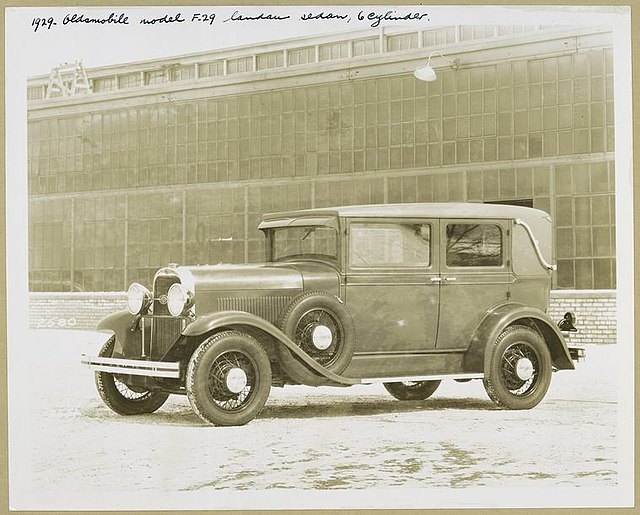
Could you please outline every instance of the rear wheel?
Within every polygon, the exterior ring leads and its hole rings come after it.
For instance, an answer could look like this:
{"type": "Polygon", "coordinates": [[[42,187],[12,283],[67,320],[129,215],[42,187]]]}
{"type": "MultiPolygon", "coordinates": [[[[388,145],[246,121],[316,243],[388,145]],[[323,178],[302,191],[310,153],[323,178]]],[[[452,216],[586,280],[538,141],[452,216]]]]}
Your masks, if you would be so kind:
{"type": "Polygon", "coordinates": [[[385,383],[383,384],[386,390],[394,397],[399,400],[424,400],[431,396],[439,386],[441,382],[440,380],[434,380],[432,381],[408,381],[389,383],[385,383]]]}
{"type": "Polygon", "coordinates": [[[490,398],[501,407],[509,409],[530,409],[540,403],[548,390],[551,381],[552,363],[549,350],[541,335],[530,327],[516,325],[509,327],[499,336],[494,345],[489,368],[489,374],[484,380],[484,386],[490,398]]]}
{"type": "Polygon", "coordinates": [[[226,331],[214,335],[205,340],[196,350],[191,358],[187,371],[186,388],[189,401],[196,414],[204,421],[218,426],[232,426],[243,425],[255,418],[265,405],[271,389],[271,368],[268,356],[258,341],[248,335],[238,331],[226,331]]]}
{"type": "MultiPolygon", "coordinates": [[[[165,393],[157,391],[149,391],[127,385],[119,375],[100,371],[94,374],[97,389],[104,403],[113,411],[121,415],[131,415],[152,413],[161,407],[166,401],[169,395],[165,393]]],[[[100,357],[111,357],[115,343],[115,335],[105,343],[99,354],[100,357]]]]}

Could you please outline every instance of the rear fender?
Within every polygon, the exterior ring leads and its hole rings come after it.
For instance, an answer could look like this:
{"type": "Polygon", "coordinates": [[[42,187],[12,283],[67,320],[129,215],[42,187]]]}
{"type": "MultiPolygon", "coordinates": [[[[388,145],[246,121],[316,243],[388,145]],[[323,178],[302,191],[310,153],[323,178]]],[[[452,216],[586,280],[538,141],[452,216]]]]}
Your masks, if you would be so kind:
{"type": "Polygon", "coordinates": [[[224,329],[236,329],[257,336],[264,335],[274,342],[278,360],[287,375],[297,382],[304,384],[316,386],[329,384],[346,385],[359,384],[359,380],[342,377],[324,368],[303,351],[285,334],[278,328],[264,319],[253,314],[241,311],[223,311],[200,317],[185,328],[182,334],[190,341],[202,336],[224,329]]]}
{"type": "MultiPolygon", "coordinates": [[[[113,313],[99,321],[96,330],[113,332],[116,337],[116,341],[113,353],[113,357],[130,357],[139,355],[141,350],[142,334],[139,321],[137,324],[136,316],[131,314],[126,310],[113,313]]],[[[150,323],[148,320],[147,323],[150,329],[150,323]]]]}
{"type": "Polygon", "coordinates": [[[465,372],[483,373],[488,375],[493,344],[501,333],[509,326],[519,324],[534,328],[541,334],[549,349],[554,366],[558,369],[575,369],[562,334],[552,320],[543,312],[537,309],[526,306],[522,304],[511,303],[499,306],[491,310],[482,320],[472,338],[464,359],[464,368],[465,372]]]}

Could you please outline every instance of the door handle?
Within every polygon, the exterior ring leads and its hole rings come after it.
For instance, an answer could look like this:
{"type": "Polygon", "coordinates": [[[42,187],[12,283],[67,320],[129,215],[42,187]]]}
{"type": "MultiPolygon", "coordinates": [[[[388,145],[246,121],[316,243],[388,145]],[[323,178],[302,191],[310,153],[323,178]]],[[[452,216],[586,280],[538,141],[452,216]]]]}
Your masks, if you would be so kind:
{"type": "Polygon", "coordinates": [[[442,278],[438,276],[436,277],[432,277],[431,276],[430,281],[434,283],[438,283],[442,281],[442,278]]]}
{"type": "Polygon", "coordinates": [[[444,280],[448,282],[457,281],[457,278],[455,277],[446,277],[444,280]]]}

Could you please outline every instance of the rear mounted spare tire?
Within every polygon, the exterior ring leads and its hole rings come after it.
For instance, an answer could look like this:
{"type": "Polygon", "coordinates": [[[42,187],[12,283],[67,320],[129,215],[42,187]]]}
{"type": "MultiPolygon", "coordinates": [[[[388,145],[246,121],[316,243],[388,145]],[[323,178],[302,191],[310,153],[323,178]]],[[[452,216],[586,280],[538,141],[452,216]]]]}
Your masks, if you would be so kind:
{"type": "Polygon", "coordinates": [[[349,365],[355,349],[355,327],[352,318],[345,305],[336,297],[324,292],[308,292],[300,295],[294,299],[281,316],[279,325],[283,332],[302,350],[319,364],[334,373],[339,374],[349,365]]]}

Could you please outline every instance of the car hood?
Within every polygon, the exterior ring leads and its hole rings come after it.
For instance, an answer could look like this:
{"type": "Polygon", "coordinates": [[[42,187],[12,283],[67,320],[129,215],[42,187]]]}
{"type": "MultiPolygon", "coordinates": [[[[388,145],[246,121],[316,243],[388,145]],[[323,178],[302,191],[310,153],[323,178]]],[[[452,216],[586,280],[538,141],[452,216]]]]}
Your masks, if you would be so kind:
{"type": "Polygon", "coordinates": [[[304,262],[302,263],[276,263],[246,264],[238,265],[224,264],[201,266],[178,266],[176,270],[183,284],[196,292],[210,291],[267,290],[277,291],[290,290],[300,290],[323,286],[331,288],[337,286],[338,276],[337,270],[328,264],[304,262]]]}
{"type": "Polygon", "coordinates": [[[300,271],[287,267],[271,266],[267,264],[246,264],[240,265],[221,264],[217,265],[178,267],[178,271],[183,283],[198,292],[207,291],[249,290],[302,289],[303,281],[300,271]]]}

